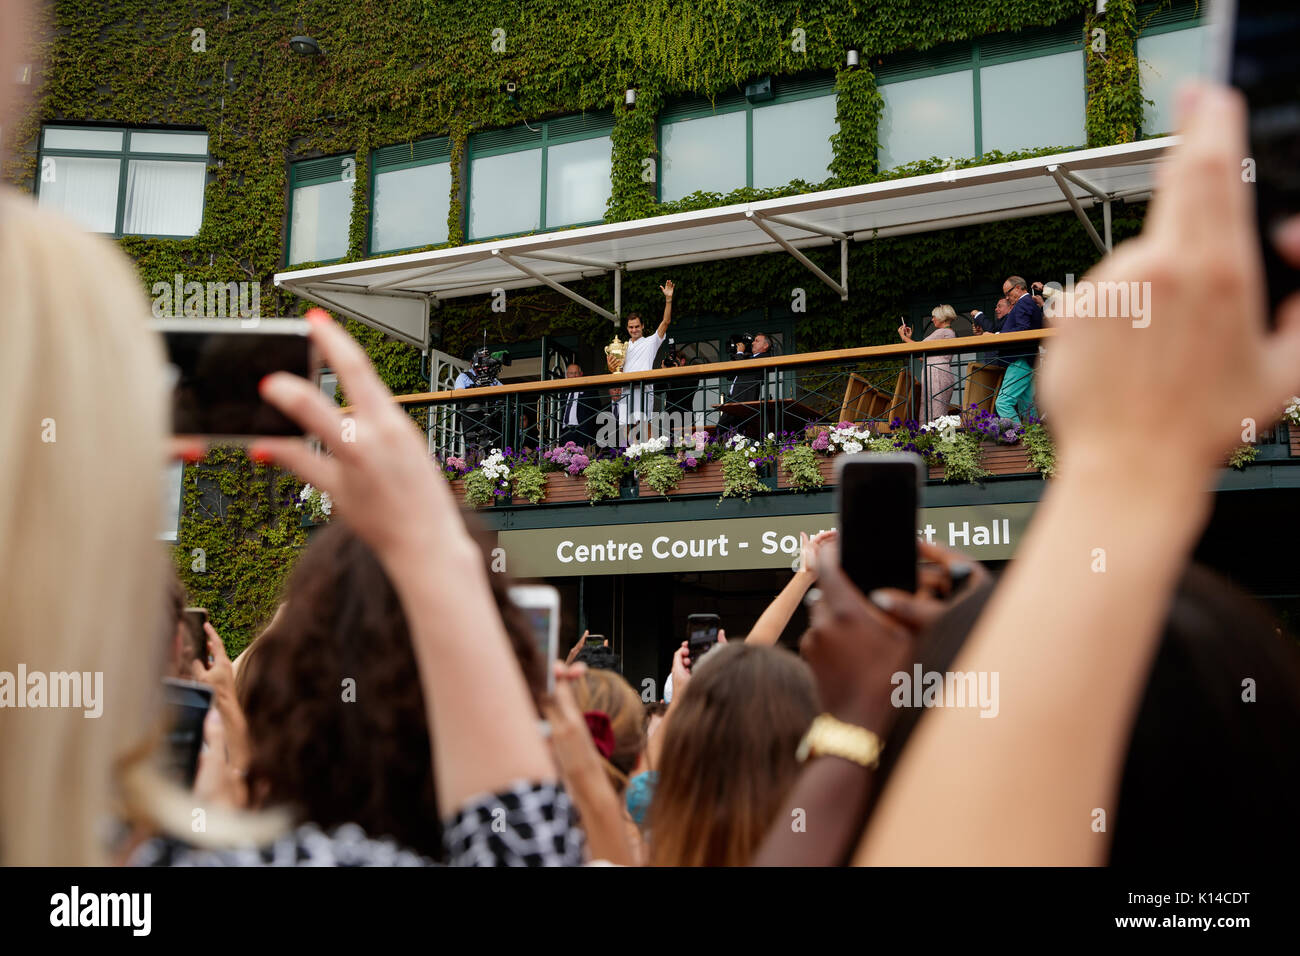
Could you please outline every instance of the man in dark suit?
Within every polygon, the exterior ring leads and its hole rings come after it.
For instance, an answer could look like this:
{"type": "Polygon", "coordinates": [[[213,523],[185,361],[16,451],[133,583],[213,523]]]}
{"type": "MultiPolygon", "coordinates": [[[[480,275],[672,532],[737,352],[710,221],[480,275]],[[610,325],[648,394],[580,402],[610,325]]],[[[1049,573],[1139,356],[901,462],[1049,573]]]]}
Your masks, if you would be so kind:
{"type": "MultiPolygon", "coordinates": [[[[973,310],[969,314],[972,327],[972,335],[977,336],[987,333],[995,333],[1000,329],[1005,319],[1010,307],[1005,298],[999,298],[995,306],[994,316],[977,309],[973,310]]],[[[1006,364],[996,362],[997,354],[987,351],[980,351],[977,355],[977,360],[981,365],[988,364],[1006,364]]]]}
{"type": "MultiPolygon", "coordinates": [[[[1000,359],[1008,365],[996,401],[996,413],[1001,417],[1020,421],[1022,415],[1036,414],[1033,379],[1039,343],[1033,342],[1019,348],[1001,352],[1000,359]]],[[[1043,328],[1043,312],[1028,292],[1028,284],[1020,276],[1011,276],[1003,284],[1004,296],[1011,308],[996,335],[1022,331],[1039,330],[1043,328]]]]}
{"type": "MultiPolygon", "coordinates": [[[[562,432],[559,438],[559,443],[564,444],[571,441],[578,445],[587,446],[595,443],[595,424],[599,411],[600,400],[596,389],[576,389],[565,393],[561,409],[561,422],[562,432]]],[[[566,367],[566,379],[582,378],[583,369],[575,362],[566,367]]]]}
{"type": "MultiPolygon", "coordinates": [[[[734,377],[724,398],[724,402],[735,403],[757,401],[761,398],[761,389],[764,378],[764,369],[753,369],[740,372],[734,377]]],[[[764,333],[759,333],[754,336],[751,349],[746,354],[743,341],[737,343],[737,350],[733,358],[739,360],[764,358],[770,355],[771,345],[769,338],[764,333]]],[[[721,431],[739,430],[758,416],[757,410],[747,410],[744,414],[735,415],[728,413],[720,416],[719,427],[721,431]]]]}

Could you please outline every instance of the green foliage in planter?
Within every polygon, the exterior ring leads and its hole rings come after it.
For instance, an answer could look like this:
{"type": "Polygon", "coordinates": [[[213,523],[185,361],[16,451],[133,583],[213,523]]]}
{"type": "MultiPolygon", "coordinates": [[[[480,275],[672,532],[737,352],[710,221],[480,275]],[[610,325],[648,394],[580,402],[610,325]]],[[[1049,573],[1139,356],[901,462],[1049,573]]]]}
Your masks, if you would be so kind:
{"type": "Polygon", "coordinates": [[[1259,453],[1258,446],[1248,443],[1242,445],[1235,449],[1228,459],[1227,463],[1229,467],[1239,470],[1244,470],[1246,465],[1256,460],[1259,453]]]}
{"type": "Polygon", "coordinates": [[[636,466],[636,472],[639,478],[654,491],[665,496],[677,487],[684,474],[682,467],[674,456],[663,454],[645,456],[636,466]]]}
{"type": "Polygon", "coordinates": [[[1029,465],[1042,474],[1044,478],[1055,477],[1056,458],[1054,442],[1045,427],[1040,423],[1035,423],[1028,426],[1022,431],[1020,440],[1026,451],[1029,465]]]}
{"type": "Polygon", "coordinates": [[[539,465],[519,465],[513,470],[511,478],[513,494],[516,499],[522,498],[534,504],[540,503],[545,497],[547,478],[539,465]]]}
{"type": "Polygon", "coordinates": [[[758,474],[758,469],[754,467],[747,451],[729,450],[721,453],[718,459],[723,475],[723,488],[720,500],[730,497],[738,497],[749,500],[755,492],[761,493],[767,490],[758,474]]]}
{"type": "Polygon", "coordinates": [[[495,499],[496,483],[478,468],[464,475],[463,481],[465,488],[465,502],[472,506],[490,505],[495,499]]]}
{"type": "Polygon", "coordinates": [[[784,470],[789,480],[789,487],[798,491],[811,491],[821,488],[824,484],[818,460],[819,456],[808,445],[798,445],[782,453],[779,460],[780,468],[784,470]]]}
{"type": "Polygon", "coordinates": [[[588,500],[593,504],[598,501],[619,498],[621,491],[621,481],[628,471],[623,459],[602,459],[591,462],[584,473],[588,500]]]}
{"type": "Polygon", "coordinates": [[[965,482],[974,483],[988,476],[989,472],[982,466],[982,443],[978,436],[961,432],[950,438],[936,438],[932,446],[932,454],[941,455],[945,482],[950,483],[965,482]]]}

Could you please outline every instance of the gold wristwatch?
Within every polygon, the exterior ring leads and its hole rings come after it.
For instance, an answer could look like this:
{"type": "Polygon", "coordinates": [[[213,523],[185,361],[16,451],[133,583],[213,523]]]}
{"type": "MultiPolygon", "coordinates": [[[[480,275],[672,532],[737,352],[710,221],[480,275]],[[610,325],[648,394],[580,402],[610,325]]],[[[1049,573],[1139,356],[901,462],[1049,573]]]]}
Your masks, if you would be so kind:
{"type": "Polygon", "coordinates": [[[822,714],[815,719],[799,745],[796,756],[801,763],[814,756],[837,756],[869,769],[876,769],[884,744],[875,733],[862,727],[843,722],[828,714],[822,714]]]}

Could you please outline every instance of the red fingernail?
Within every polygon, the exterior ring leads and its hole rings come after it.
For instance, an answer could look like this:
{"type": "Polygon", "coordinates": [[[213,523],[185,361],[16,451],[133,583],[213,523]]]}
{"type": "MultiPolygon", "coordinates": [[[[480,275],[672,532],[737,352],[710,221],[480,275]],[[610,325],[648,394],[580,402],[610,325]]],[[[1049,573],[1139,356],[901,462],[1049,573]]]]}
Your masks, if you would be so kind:
{"type": "Polygon", "coordinates": [[[322,309],[318,307],[314,307],[307,312],[305,316],[306,320],[310,322],[316,323],[329,322],[329,315],[322,309]]]}
{"type": "Polygon", "coordinates": [[[191,449],[183,452],[181,456],[182,460],[188,464],[195,464],[203,460],[204,456],[203,452],[191,449]]]}
{"type": "Polygon", "coordinates": [[[253,449],[248,452],[248,457],[253,461],[257,463],[264,464],[271,462],[272,458],[270,454],[265,449],[253,449]]]}

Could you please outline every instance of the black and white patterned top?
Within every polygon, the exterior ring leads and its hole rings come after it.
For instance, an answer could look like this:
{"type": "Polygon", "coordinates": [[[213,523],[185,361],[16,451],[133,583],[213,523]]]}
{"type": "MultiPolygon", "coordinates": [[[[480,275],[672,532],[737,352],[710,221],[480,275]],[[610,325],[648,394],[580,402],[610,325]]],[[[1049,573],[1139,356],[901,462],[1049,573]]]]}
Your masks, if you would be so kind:
{"type": "MultiPolygon", "coordinates": [[[[584,863],[585,839],[570,799],[559,785],[519,782],[507,790],[471,800],[443,826],[449,866],[576,866],[584,863]]],[[[142,845],[132,856],[131,866],[315,866],[338,867],[383,866],[433,866],[440,865],[387,839],[371,839],[357,824],[342,825],[327,833],[309,822],[282,836],[269,846],[216,850],[195,848],[171,839],[156,838],[142,845]]]]}

